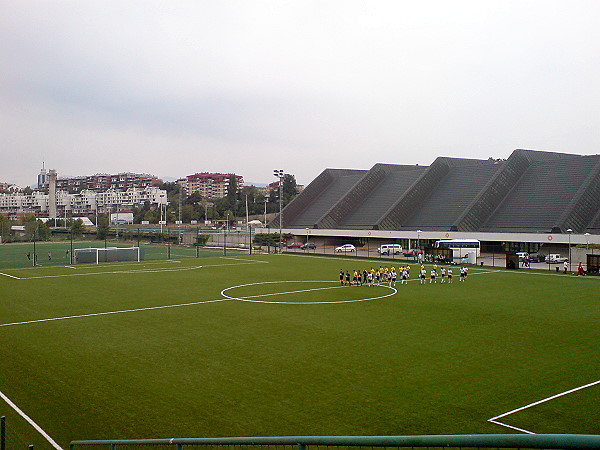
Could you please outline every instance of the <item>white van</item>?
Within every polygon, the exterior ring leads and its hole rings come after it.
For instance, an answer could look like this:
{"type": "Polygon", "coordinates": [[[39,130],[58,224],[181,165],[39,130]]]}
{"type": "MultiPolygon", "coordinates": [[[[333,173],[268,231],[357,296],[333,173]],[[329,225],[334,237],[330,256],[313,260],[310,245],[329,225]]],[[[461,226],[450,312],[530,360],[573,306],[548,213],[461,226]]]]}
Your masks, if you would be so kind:
{"type": "Polygon", "coordinates": [[[402,253],[402,246],[399,244],[385,244],[380,246],[377,250],[378,253],[382,255],[386,254],[387,255],[393,254],[397,255],[401,253],[402,253]]]}

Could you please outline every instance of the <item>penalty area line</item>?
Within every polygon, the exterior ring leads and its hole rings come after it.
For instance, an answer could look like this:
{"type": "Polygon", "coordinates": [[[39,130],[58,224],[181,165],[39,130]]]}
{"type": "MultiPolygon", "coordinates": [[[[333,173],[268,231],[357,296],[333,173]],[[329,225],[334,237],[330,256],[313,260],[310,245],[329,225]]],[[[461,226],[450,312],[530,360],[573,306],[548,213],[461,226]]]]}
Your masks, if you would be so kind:
{"type": "Polygon", "coordinates": [[[57,450],[63,450],[43,429],[28,416],[17,406],[4,394],[0,390],[0,397],[18,414],[26,421],[39,433],[57,450]]]}
{"type": "Polygon", "coordinates": [[[546,398],[498,415],[487,420],[489,422],[506,427],[529,434],[536,434],[536,433],[503,423],[498,421],[498,419],[505,417],[514,413],[519,412],[532,407],[560,397],[564,396],[583,389],[596,385],[600,385],[600,380],[597,381],[583,385],[552,396],[546,398]]]}

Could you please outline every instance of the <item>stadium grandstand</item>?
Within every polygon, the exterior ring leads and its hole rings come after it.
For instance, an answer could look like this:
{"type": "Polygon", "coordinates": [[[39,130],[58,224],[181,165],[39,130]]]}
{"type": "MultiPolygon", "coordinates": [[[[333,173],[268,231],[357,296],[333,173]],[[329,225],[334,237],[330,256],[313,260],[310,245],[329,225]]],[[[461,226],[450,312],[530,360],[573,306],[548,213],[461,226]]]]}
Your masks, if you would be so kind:
{"type": "MultiPolygon", "coordinates": [[[[568,232],[598,234],[600,230],[600,155],[586,156],[530,150],[515,150],[507,160],[482,160],[439,157],[429,166],[416,166],[377,164],[369,170],[326,169],[292,202],[283,211],[282,226],[286,229],[393,230],[500,233],[564,233],[568,232]]],[[[279,216],[270,223],[274,227],[279,226],[279,216]]]]}

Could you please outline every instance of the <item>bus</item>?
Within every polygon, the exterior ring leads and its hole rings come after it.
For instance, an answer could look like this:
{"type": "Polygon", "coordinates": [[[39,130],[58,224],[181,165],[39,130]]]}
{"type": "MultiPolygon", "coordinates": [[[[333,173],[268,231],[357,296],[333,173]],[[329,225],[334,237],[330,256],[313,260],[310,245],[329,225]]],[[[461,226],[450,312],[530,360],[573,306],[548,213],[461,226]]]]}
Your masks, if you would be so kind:
{"type": "Polygon", "coordinates": [[[475,253],[475,257],[480,257],[480,241],[473,239],[445,239],[436,241],[435,248],[445,248],[453,250],[453,259],[462,259],[466,256],[470,254],[475,253]]]}

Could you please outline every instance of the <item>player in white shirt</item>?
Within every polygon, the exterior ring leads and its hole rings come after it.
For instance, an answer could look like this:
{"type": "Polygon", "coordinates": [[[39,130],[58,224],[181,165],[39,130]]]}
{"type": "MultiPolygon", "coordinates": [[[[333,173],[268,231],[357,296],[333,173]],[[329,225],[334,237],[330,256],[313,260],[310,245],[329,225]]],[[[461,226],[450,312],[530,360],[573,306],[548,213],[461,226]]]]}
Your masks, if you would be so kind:
{"type": "Polygon", "coordinates": [[[430,278],[429,282],[431,285],[432,281],[434,283],[438,282],[436,280],[436,277],[437,273],[435,269],[432,269],[430,272],[430,278]]]}

